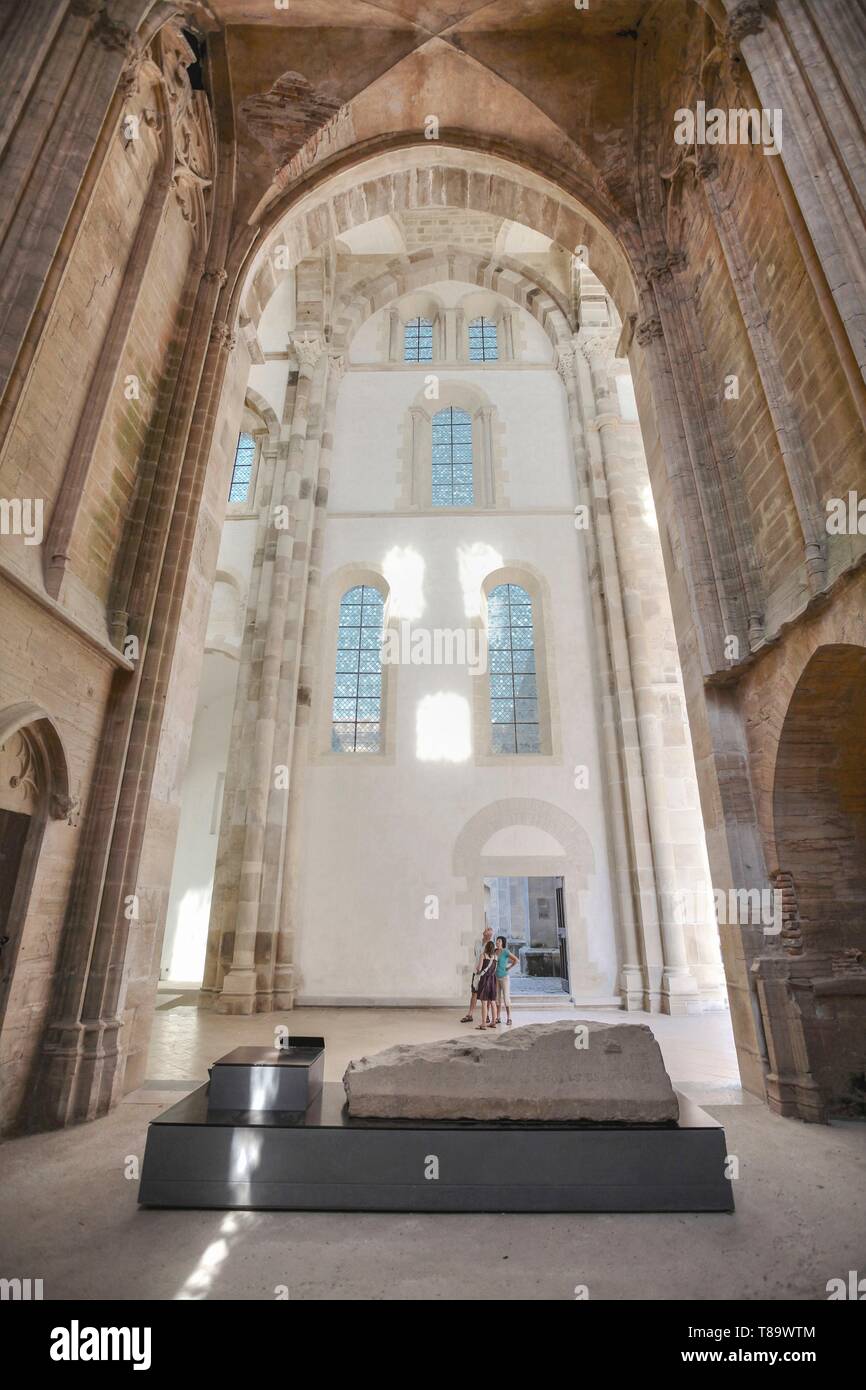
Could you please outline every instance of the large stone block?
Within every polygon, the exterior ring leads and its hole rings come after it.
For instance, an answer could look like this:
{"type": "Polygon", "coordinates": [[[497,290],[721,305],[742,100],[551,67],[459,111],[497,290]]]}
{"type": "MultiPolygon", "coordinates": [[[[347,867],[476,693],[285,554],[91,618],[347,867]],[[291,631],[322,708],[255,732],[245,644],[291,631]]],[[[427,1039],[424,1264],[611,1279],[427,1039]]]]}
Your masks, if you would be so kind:
{"type": "Polygon", "coordinates": [[[343,1077],[350,1115],[387,1118],[580,1121],[640,1123],[676,1122],[678,1104],[656,1040],[648,1026],[560,1021],[523,1026],[503,1034],[487,1033],[422,1044],[397,1046],[350,1063],[343,1077]]]}

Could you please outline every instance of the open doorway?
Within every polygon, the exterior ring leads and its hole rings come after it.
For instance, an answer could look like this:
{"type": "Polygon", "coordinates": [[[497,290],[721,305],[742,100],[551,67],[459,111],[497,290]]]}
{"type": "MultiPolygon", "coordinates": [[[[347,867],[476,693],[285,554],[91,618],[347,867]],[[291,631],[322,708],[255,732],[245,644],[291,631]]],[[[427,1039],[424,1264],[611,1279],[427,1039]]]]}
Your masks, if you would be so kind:
{"type": "Polygon", "coordinates": [[[569,970],[562,876],[497,876],[484,879],[487,917],[495,936],[505,935],[510,950],[518,957],[520,963],[510,974],[512,996],[518,998],[535,995],[558,996],[569,991],[569,970]]]}

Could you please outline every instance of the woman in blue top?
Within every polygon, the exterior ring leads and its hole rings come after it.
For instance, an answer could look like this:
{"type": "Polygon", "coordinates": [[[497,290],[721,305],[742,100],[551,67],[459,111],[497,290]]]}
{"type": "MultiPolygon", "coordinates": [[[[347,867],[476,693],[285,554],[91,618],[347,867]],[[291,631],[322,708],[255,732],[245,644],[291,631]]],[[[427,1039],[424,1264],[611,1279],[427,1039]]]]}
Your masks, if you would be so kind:
{"type": "Polygon", "coordinates": [[[496,941],[496,1023],[501,1025],[503,1006],[507,1015],[505,1022],[510,1027],[512,1023],[511,1012],[510,982],[508,978],[508,973],[514,966],[519,964],[519,958],[507,948],[507,940],[505,936],[497,936],[496,941]]]}

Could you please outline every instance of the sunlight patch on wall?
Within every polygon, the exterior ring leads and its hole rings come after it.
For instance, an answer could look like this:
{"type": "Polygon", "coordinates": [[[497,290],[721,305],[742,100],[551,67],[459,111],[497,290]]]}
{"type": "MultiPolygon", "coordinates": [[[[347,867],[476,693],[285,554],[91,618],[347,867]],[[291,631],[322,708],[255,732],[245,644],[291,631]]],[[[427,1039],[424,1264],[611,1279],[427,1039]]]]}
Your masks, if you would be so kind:
{"type": "Polygon", "coordinates": [[[201,888],[191,888],[186,891],[179,905],[177,925],[173,942],[168,979],[183,982],[201,981],[204,970],[213,882],[201,888]]]}
{"type": "Polygon", "coordinates": [[[503,566],[502,555],[488,544],[483,542],[476,542],[458,547],[457,553],[459,577],[464,599],[464,610],[467,617],[478,617],[482,611],[482,584],[487,575],[503,566]]]}
{"type": "Polygon", "coordinates": [[[401,547],[395,546],[385,555],[382,568],[390,590],[388,610],[388,620],[395,618],[414,620],[421,616],[425,608],[423,590],[425,565],[422,556],[410,546],[401,547]]]}
{"type": "Polygon", "coordinates": [[[425,697],[419,702],[416,719],[416,755],[419,761],[464,762],[471,757],[471,727],[469,702],[464,698],[451,692],[439,692],[425,697]]]}

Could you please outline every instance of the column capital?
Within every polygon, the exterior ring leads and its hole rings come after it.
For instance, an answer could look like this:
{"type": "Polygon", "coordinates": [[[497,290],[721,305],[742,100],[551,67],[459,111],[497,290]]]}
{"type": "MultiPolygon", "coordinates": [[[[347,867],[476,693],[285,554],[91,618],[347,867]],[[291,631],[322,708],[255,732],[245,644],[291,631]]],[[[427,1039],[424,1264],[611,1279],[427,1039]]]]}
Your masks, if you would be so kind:
{"type": "Polygon", "coordinates": [[[641,347],[647,347],[652,341],[663,337],[663,330],[660,318],[653,316],[643,320],[637,324],[635,331],[635,339],[641,347]]]}
{"type": "Polygon", "coordinates": [[[762,32],[764,28],[764,12],[761,0],[742,0],[728,12],[725,34],[725,40],[731,46],[737,46],[742,39],[762,32]]]}
{"type": "Polygon", "coordinates": [[[222,349],[228,352],[232,351],[236,344],[236,335],[226,322],[219,322],[214,324],[211,330],[211,340],[219,344],[222,349]]]}
{"type": "Polygon", "coordinates": [[[290,335],[290,347],[297,359],[301,371],[312,372],[322,356],[325,349],[324,342],[319,334],[311,335],[306,330],[302,333],[290,335]]]}
{"type": "Polygon", "coordinates": [[[582,329],[576,337],[574,341],[591,368],[596,367],[606,359],[612,359],[615,355],[619,334],[615,331],[605,330],[597,331],[590,331],[582,329]]]}
{"type": "Polygon", "coordinates": [[[565,347],[561,346],[556,348],[555,369],[567,387],[570,379],[573,385],[577,355],[576,350],[573,346],[565,347]]]}

